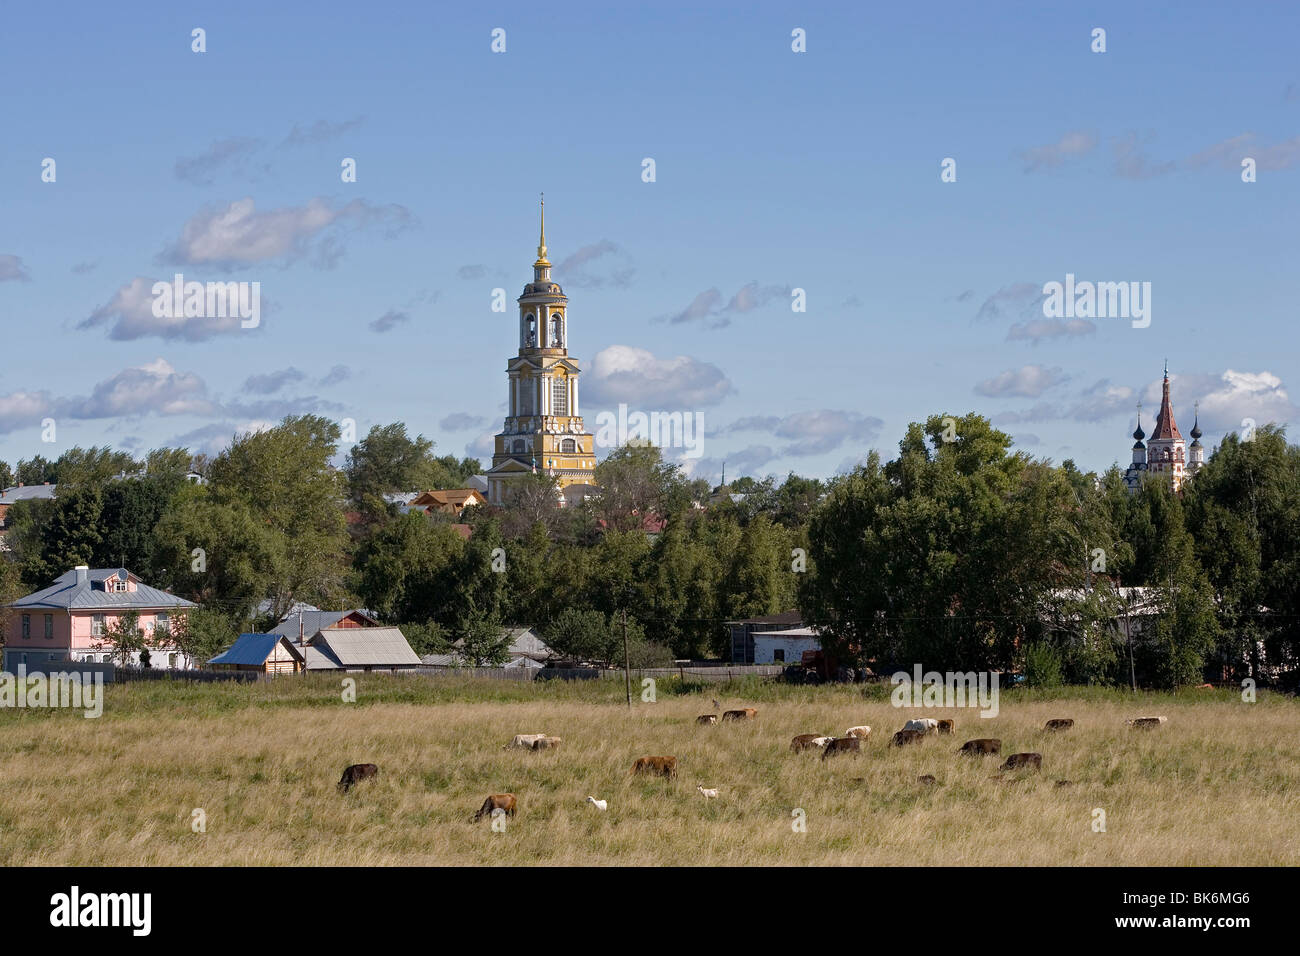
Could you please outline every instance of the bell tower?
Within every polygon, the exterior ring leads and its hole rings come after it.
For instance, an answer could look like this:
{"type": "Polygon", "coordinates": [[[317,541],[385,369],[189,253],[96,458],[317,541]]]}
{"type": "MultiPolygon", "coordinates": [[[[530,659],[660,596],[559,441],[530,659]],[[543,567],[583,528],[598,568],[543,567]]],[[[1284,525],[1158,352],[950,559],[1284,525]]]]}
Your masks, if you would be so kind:
{"type": "Polygon", "coordinates": [[[501,503],[506,499],[508,481],[523,474],[541,472],[555,477],[561,488],[573,484],[592,484],[595,464],[594,437],[586,432],[579,408],[579,361],[568,353],[568,298],[551,276],[551,263],[547,257],[543,196],[541,208],[541,227],[533,278],[517,300],[519,309],[518,354],[508,362],[508,408],[503,431],[496,436],[492,468],[487,473],[490,502],[501,503]]]}

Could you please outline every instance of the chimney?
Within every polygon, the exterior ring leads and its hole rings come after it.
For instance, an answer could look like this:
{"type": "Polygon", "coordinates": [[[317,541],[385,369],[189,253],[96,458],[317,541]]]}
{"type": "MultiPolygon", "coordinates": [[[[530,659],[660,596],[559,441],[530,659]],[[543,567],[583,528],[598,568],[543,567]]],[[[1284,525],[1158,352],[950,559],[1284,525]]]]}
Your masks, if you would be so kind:
{"type": "Polygon", "coordinates": [[[76,575],[76,583],[80,585],[85,583],[88,579],[88,566],[84,565],[80,565],[75,567],[76,575]]]}

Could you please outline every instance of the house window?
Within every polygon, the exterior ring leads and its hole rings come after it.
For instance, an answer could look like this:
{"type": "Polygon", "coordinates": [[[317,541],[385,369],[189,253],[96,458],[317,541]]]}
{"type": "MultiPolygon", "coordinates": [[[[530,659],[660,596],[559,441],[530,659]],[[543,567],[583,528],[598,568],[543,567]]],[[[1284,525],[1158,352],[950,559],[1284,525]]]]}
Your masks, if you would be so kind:
{"type": "Polygon", "coordinates": [[[576,450],[576,444],[574,439],[564,439],[561,443],[561,453],[574,453],[576,450]]]}
{"type": "Polygon", "coordinates": [[[556,378],[552,384],[552,414],[558,416],[567,416],[569,412],[567,378],[556,378]]]}
{"type": "Polygon", "coordinates": [[[170,635],[170,620],[168,612],[159,612],[156,616],[153,630],[155,634],[170,635]]]}
{"type": "Polygon", "coordinates": [[[128,586],[126,581],[119,578],[114,578],[109,582],[109,586],[108,590],[113,593],[126,593],[128,590],[128,586]]]}
{"type": "Polygon", "coordinates": [[[785,662],[785,650],[782,648],[773,649],[773,658],[774,662],[785,662]]]}
{"type": "Polygon", "coordinates": [[[91,629],[92,636],[101,637],[105,634],[105,615],[101,614],[96,614],[92,616],[91,629]]]}
{"type": "Polygon", "coordinates": [[[54,635],[53,618],[53,614],[44,614],[44,636],[47,640],[52,639],[54,635]]]}
{"type": "Polygon", "coordinates": [[[31,621],[31,616],[28,614],[23,614],[21,618],[21,637],[24,639],[30,639],[31,621]]]}
{"type": "Polygon", "coordinates": [[[177,659],[178,655],[175,653],[168,653],[168,669],[177,669],[177,659]]]}

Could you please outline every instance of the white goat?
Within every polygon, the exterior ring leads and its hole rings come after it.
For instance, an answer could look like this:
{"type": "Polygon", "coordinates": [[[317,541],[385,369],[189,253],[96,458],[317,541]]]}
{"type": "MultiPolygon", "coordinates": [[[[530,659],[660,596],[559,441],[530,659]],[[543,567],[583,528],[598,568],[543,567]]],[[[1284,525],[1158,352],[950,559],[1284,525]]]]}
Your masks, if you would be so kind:
{"type": "Polygon", "coordinates": [[[709,789],[705,788],[701,785],[697,785],[697,790],[707,799],[717,798],[719,794],[719,789],[715,788],[709,789]]]}
{"type": "Polygon", "coordinates": [[[608,810],[608,801],[603,799],[599,800],[590,795],[586,797],[586,801],[594,806],[602,812],[608,810]]]}

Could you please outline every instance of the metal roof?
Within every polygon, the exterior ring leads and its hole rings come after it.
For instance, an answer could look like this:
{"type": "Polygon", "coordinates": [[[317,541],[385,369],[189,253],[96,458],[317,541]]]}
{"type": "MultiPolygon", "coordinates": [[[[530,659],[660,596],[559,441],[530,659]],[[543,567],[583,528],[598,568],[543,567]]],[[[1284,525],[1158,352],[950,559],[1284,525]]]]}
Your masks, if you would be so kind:
{"type": "Polygon", "coordinates": [[[283,641],[293,656],[301,660],[304,654],[283,635],[266,633],[246,633],[240,635],[234,644],[226,651],[210,660],[208,664],[223,664],[259,666],[264,664],[278,643],[283,641]]]}
{"type": "Polygon", "coordinates": [[[269,629],[268,633],[282,634],[296,639],[301,635],[309,639],[322,629],[331,627],[349,615],[355,613],[363,615],[376,623],[374,616],[364,609],[355,609],[336,611],[326,611],[305,608],[298,611],[292,612],[281,621],[269,629]],[[302,623],[300,631],[300,618],[302,623]]]}
{"type": "Polygon", "coordinates": [[[85,569],[86,579],[78,580],[78,570],[69,571],[60,576],[53,585],[18,599],[9,606],[15,608],[38,608],[49,607],[72,610],[118,610],[195,607],[194,603],[143,583],[138,577],[125,569],[85,569]],[[122,574],[136,583],[136,590],[120,593],[116,593],[93,587],[95,583],[101,582],[122,574]]]}
{"type": "Polygon", "coordinates": [[[56,497],[55,492],[57,485],[53,484],[39,484],[33,485],[14,486],[0,491],[0,505],[10,505],[21,500],[46,499],[52,499],[56,497]]]}
{"type": "Polygon", "coordinates": [[[309,647],[315,647],[334,659],[343,667],[384,666],[418,666],[422,660],[412,649],[398,627],[377,627],[355,628],[324,628],[310,640],[309,647]]]}

